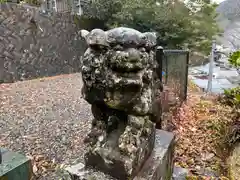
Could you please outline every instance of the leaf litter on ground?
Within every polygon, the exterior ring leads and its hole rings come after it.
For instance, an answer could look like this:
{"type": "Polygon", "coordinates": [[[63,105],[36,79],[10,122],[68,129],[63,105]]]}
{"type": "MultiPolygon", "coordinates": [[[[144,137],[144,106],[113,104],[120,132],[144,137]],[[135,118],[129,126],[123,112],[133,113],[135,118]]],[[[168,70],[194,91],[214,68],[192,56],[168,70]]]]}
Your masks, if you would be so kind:
{"type": "Polygon", "coordinates": [[[225,143],[226,129],[228,125],[233,119],[232,113],[233,109],[218,102],[218,97],[214,95],[208,95],[202,92],[194,86],[190,85],[188,95],[187,101],[182,104],[180,108],[178,108],[177,112],[172,119],[172,123],[174,124],[174,132],[176,135],[177,142],[175,152],[175,165],[178,166],[189,169],[192,175],[196,175],[196,177],[200,177],[200,175],[206,175],[204,179],[211,177],[218,176],[223,177],[220,179],[226,179],[227,170],[226,159],[228,154],[228,150],[224,147],[225,143]],[[209,177],[206,176],[209,174],[209,177]]]}

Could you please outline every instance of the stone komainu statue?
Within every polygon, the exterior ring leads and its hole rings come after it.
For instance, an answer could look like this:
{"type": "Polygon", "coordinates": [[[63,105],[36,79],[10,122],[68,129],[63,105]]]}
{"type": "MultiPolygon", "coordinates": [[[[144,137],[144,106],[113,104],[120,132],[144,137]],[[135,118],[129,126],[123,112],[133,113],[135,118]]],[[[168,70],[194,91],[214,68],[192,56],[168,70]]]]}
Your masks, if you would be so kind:
{"type": "Polygon", "coordinates": [[[84,99],[92,105],[92,113],[94,117],[91,130],[84,141],[88,144],[88,149],[85,155],[85,160],[86,166],[94,167],[119,179],[124,179],[133,178],[142,166],[151,153],[154,146],[155,138],[155,126],[156,116],[154,112],[154,102],[155,94],[154,87],[156,83],[156,78],[155,70],[157,65],[154,57],[155,53],[154,51],[156,44],[156,34],[151,32],[141,33],[133,29],[121,27],[106,31],[99,29],[95,29],[90,32],[83,30],[82,35],[86,40],[88,47],[82,59],[82,77],[84,84],[82,91],[84,99]]]}

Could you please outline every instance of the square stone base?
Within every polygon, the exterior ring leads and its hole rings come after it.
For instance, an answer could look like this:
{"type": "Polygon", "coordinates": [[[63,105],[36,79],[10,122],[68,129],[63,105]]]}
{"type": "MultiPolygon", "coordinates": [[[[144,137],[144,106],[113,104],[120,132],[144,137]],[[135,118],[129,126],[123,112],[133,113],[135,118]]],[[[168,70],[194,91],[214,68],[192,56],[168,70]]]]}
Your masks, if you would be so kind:
{"type": "Polygon", "coordinates": [[[32,177],[32,171],[31,160],[20,154],[6,150],[7,149],[0,148],[0,150],[2,154],[2,162],[0,165],[0,180],[30,180],[32,177]]]}
{"type": "MultiPolygon", "coordinates": [[[[156,130],[155,145],[154,149],[151,155],[145,163],[141,170],[138,174],[133,180],[171,180],[173,171],[173,164],[174,140],[174,136],[172,133],[160,130],[156,130]]],[[[79,163],[66,169],[67,171],[70,175],[72,180],[90,180],[88,179],[95,180],[117,180],[105,174],[101,172],[91,169],[85,168],[85,166],[83,163],[79,163]]],[[[124,180],[126,179],[121,179],[124,180]]]]}

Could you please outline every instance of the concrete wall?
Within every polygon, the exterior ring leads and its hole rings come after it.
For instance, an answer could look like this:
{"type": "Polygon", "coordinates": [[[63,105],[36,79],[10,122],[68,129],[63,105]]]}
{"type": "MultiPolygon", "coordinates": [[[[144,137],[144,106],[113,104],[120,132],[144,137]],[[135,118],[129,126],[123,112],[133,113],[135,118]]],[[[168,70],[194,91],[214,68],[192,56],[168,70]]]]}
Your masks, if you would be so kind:
{"type": "Polygon", "coordinates": [[[43,14],[36,8],[25,5],[9,4],[0,4],[0,79],[0,83],[36,78],[46,76],[52,76],[58,74],[80,72],[80,57],[85,50],[86,46],[84,42],[78,34],[79,29],[75,22],[75,18],[67,14],[57,14],[51,15],[43,14]]]}

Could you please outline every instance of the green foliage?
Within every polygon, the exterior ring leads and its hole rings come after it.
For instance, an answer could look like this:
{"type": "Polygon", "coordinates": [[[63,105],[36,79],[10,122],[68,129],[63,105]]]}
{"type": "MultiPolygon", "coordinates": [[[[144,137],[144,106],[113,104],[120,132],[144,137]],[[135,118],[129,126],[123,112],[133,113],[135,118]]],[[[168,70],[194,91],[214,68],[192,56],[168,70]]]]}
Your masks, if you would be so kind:
{"type": "Polygon", "coordinates": [[[237,88],[234,88],[227,90],[224,91],[224,95],[221,100],[222,100],[222,102],[228,105],[236,107],[237,109],[240,108],[240,87],[235,87],[237,88]]]}
{"type": "Polygon", "coordinates": [[[0,0],[0,3],[4,3],[8,1],[6,0],[0,0]]]}
{"type": "Polygon", "coordinates": [[[98,19],[102,21],[107,21],[111,19],[114,13],[121,11],[121,7],[124,1],[118,0],[93,0],[95,1],[90,1],[90,3],[84,4],[84,3],[82,4],[84,11],[84,18],[98,19]]]}
{"type": "Polygon", "coordinates": [[[229,58],[229,62],[234,66],[236,67],[240,67],[240,51],[235,51],[237,52],[232,53],[229,58]]]}
{"type": "Polygon", "coordinates": [[[41,1],[39,0],[24,0],[24,2],[32,5],[40,6],[41,5],[41,1]]]}
{"type": "Polygon", "coordinates": [[[170,48],[188,48],[192,50],[196,50],[208,53],[210,49],[212,37],[220,32],[215,20],[216,15],[215,11],[216,5],[212,4],[206,0],[191,1],[187,4],[184,4],[183,1],[177,0],[173,0],[169,1],[165,0],[159,0],[156,4],[156,0],[96,0],[84,8],[84,13],[89,17],[102,19],[109,27],[124,26],[134,28],[140,31],[153,31],[158,33],[159,37],[159,43],[163,46],[170,48]]]}
{"type": "MultiPolygon", "coordinates": [[[[229,90],[225,90],[224,93],[224,95],[222,99],[223,102],[231,106],[233,106],[237,108],[237,109],[240,108],[240,87],[237,87],[229,90]]],[[[229,59],[229,61],[234,67],[239,68],[240,68],[240,51],[235,51],[237,52],[232,53],[229,58],[228,61],[229,59]]]]}
{"type": "MultiPolygon", "coordinates": [[[[240,98],[240,86],[238,87],[227,90],[224,90],[224,94],[222,98],[221,96],[221,102],[232,107],[233,109],[233,114],[236,114],[235,121],[231,124],[227,130],[227,131],[226,141],[230,149],[233,147],[236,142],[240,140],[240,98]]],[[[239,68],[240,66],[240,51],[236,51],[230,55],[229,60],[230,63],[237,68],[239,68]]]]}

